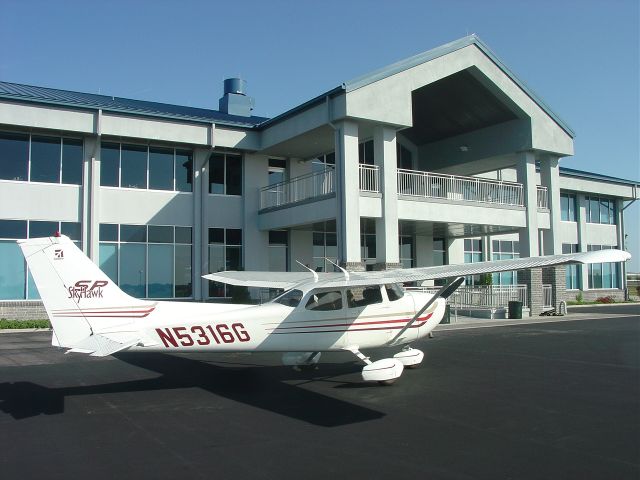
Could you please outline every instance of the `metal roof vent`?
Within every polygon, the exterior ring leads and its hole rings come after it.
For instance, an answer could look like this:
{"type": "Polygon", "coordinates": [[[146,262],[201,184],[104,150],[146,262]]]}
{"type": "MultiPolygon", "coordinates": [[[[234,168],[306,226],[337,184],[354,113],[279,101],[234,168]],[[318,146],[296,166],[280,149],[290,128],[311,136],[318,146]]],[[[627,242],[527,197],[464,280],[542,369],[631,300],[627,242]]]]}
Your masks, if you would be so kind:
{"type": "Polygon", "coordinates": [[[224,95],[219,101],[219,110],[224,113],[240,116],[250,117],[254,106],[254,100],[252,97],[248,97],[245,92],[246,88],[246,81],[239,78],[229,78],[224,80],[224,95]]]}

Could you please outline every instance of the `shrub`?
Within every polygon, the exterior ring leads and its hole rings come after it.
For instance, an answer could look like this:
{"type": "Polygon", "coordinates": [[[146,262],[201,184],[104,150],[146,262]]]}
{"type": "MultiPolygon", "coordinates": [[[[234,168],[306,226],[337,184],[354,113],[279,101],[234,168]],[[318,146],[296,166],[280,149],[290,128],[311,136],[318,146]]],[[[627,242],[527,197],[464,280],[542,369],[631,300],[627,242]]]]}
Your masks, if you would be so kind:
{"type": "Polygon", "coordinates": [[[15,329],[38,328],[51,328],[50,320],[9,320],[2,318],[4,319],[0,319],[0,329],[15,329]]]}
{"type": "Polygon", "coordinates": [[[599,303],[608,304],[615,303],[615,299],[611,296],[604,296],[596,299],[596,302],[599,303]]]}
{"type": "Polygon", "coordinates": [[[583,303],[584,299],[583,298],[583,294],[581,290],[576,296],[576,302],[580,304],[583,303]]]}

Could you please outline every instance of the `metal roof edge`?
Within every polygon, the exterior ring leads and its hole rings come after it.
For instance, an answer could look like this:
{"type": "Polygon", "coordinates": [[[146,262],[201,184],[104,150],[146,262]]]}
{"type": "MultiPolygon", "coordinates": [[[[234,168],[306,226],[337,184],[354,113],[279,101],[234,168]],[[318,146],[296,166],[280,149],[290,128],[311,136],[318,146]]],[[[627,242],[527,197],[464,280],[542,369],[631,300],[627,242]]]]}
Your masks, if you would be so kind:
{"type": "MultiPolygon", "coordinates": [[[[0,99],[16,102],[23,102],[41,105],[52,105],[92,111],[102,110],[104,112],[108,112],[143,117],[157,118],[195,123],[203,123],[245,128],[246,129],[254,129],[256,126],[265,121],[265,117],[246,117],[256,119],[256,121],[248,122],[244,122],[241,120],[236,121],[228,119],[218,119],[211,117],[184,114],[184,115],[166,112],[138,111],[133,108],[119,108],[115,106],[106,106],[87,101],[87,103],[66,101],[49,98],[32,98],[16,94],[0,93],[0,99]]],[[[165,105],[171,107],[184,107],[184,106],[160,102],[132,99],[127,98],[93,94],[86,94],[87,95],[94,95],[108,99],[118,99],[160,105],[165,105]]],[[[23,85],[28,87],[37,88],[84,95],[85,93],[46,87],[41,87],[24,84],[14,84],[15,85],[23,85]]],[[[206,110],[198,107],[185,107],[206,110]]],[[[226,114],[218,111],[222,115],[226,114]]],[[[215,110],[209,110],[215,113],[215,110]]]]}
{"type": "Polygon", "coordinates": [[[255,128],[262,130],[293,116],[296,114],[308,109],[317,104],[325,101],[327,96],[335,96],[339,93],[343,92],[345,87],[344,84],[342,84],[301,104],[275,117],[268,119],[263,122],[256,125],[255,128]]]}
{"type": "Polygon", "coordinates": [[[564,176],[568,176],[596,180],[606,181],[614,183],[621,183],[627,185],[640,186],[640,181],[636,181],[624,179],[596,173],[578,170],[565,167],[560,167],[560,174],[564,176]]]}

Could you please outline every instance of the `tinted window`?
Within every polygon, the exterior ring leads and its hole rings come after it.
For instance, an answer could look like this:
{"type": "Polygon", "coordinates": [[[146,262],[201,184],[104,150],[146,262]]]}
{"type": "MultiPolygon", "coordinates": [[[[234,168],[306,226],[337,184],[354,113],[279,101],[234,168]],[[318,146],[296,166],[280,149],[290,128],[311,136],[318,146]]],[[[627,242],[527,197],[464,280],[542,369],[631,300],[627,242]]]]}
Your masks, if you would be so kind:
{"type": "Polygon", "coordinates": [[[161,245],[153,244],[148,246],[148,297],[153,298],[168,298],[173,297],[173,278],[174,274],[173,269],[174,265],[173,256],[173,245],[161,245]]]}
{"type": "Polygon", "coordinates": [[[27,222],[20,220],[0,220],[0,238],[19,239],[23,239],[27,237],[27,222]]]}
{"type": "Polygon", "coordinates": [[[242,195],[242,157],[233,155],[227,155],[226,178],[226,195],[242,195]]]}
{"type": "Polygon", "coordinates": [[[61,222],[61,233],[67,236],[74,241],[81,241],[81,223],[77,222],[61,222]]]}
{"type": "Polygon", "coordinates": [[[121,155],[121,187],[128,188],[147,188],[147,183],[146,179],[147,173],[147,148],[142,146],[127,145],[123,145],[121,155]]]}
{"type": "Polygon", "coordinates": [[[159,148],[152,147],[149,151],[149,189],[173,190],[174,165],[173,150],[171,149],[159,148]]]}
{"type": "Polygon", "coordinates": [[[224,244],[224,229],[222,228],[209,228],[208,232],[209,234],[209,238],[208,243],[219,243],[224,244]]]}
{"type": "Polygon", "coordinates": [[[62,156],[62,183],[82,185],[83,144],[82,140],[63,139],[62,156]]]}
{"type": "Polygon", "coordinates": [[[226,244],[229,245],[241,245],[242,243],[242,230],[240,229],[226,229],[226,244]]]}
{"type": "Polygon", "coordinates": [[[210,159],[209,165],[210,171],[210,185],[209,192],[213,194],[224,194],[225,166],[225,159],[224,155],[218,154],[213,154],[210,159]]]}
{"type": "Polygon", "coordinates": [[[173,226],[148,226],[148,242],[153,243],[173,243],[173,226]]]}
{"type": "Polygon", "coordinates": [[[100,224],[99,229],[99,241],[118,241],[118,224],[100,224]]]}
{"type": "Polygon", "coordinates": [[[120,153],[118,144],[102,144],[100,162],[100,184],[103,186],[119,186],[119,159],[120,153]]]}
{"type": "Polygon", "coordinates": [[[146,245],[138,244],[124,244],[120,246],[120,286],[124,292],[138,298],[143,298],[146,294],[145,288],[146,282],[146,245]]]}
{"type": "Polygon", "coordinates": [[[29,221],[29,237],[32,238],[49,237],[54,236],[59,229],[59,225],[58,222],[42,221],[29,221]]]}
{"type": "Polygon", "coordinates": [[[175,227],[175,242],[182,244],[188,244],[192,243],[192,231],[191,227],[175,227]]]}
{"type": "Polygon", "coordinates": [[[31,158],[30,181],[37,182],[58,183],[60,180],[60,169],[61,141],[59,138],[47,137],[37,137],[33,136],[31,144],[31,158]]]}
{"type": "Polygon", "coordinates": [[[28,168],[28,153],[29,143],[27,135],[11,134],[0,134],[0,179],[26,181],[28,168]]]}
{"type": "MultiPolygon", "coordinates": [[[[192,282],[191,253],[191,245],[175,245],[175,297],[192,297],[192,282]]],[[[178,233],[176,227],[176,238],[177,240],[178,233]]]]}
{"type": "Polygon", "coordinates": [[[137,225],[120,225],[120,242],[146,242],[146,227],[137,225]]]}
{"type": "Polygon", "coordinates": [[[191,192],[192,190],[193,167],[192,156],[190,152],[178,151],[177,150],[175,158],[176,165],[175,166],[175,183],[176,181],[175,189],[178,191],[191,192]]]}
{"type": "Polygon", "coordinates": [[[305,307],[307,310],[322,311],[333,311],[342,309],[342,296],[340,291],[331,291],[327,292],[321,292],[311,295],[305,307]]]}

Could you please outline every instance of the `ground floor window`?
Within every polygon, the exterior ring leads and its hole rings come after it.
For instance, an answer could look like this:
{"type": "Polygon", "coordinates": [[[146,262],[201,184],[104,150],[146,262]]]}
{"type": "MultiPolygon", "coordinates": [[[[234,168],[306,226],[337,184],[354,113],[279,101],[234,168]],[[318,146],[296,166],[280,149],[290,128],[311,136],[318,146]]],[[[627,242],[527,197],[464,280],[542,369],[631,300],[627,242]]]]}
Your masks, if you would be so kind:
{"type": "Polygon", "coordinates": [[[272,230],[268,232],[269,238],[269,271],[277,272],[280,271],[289,271],[288,254],[288,230],[272,230]]]}
{"type": "MultiPolygon", "coordinates": [[[[581,288],[581,267],[577,265],[573,264],[574,265],[566,265],[566,290],[576,290],[581,288]]],[[[562,254],[579,253],[579,244],[562,244],[562,254]]]]}
{"type": "MultiPolygon", "coordinates": [[[[519,258],[519,241],[503,240],[492,240],[492,256],[493,260],[510,260],[519,258]]],[[[493,273],[492,276],[492,283],[495,285],[517,285],[518,280],[516,271],[493,273]]]]}
{"type": "Polygon", "coordinates": [[[192,228],[179,226],[100,224],[99,235],[99,266],[124,292],[137,298],[192,298],[192,228]]]}
{"type": "MultiPolygon", "coordinates": [[[[482,243],[481,239],[464,239],[464,263],[476,263],[482,261],[482,256],[483,252],[482,247],[482,243]]],[[[473,276],[465,276],[465,285],[479,285],[481,282],[481,275],[475,275],[473,276]]]]}
{"type": "Polygon", "coordinates": [[[81,249],[81,224],[77,222],[10,220],[0,220],[0,300],[40,299],[40,297],[32,277],[27,268],[24,258],[16,241],[18,239],[54,236],[57,231],[68,236],[81,249]]]}
{"type": "MultiPolygon", "coordinates": [[[[242,246],[243,244],[243,234],[242,229],[224,228],[208,228],[209,248],[209,273],[232,270],[242,270],[243,266],[242,246]]],[[[217,298],[226,298],[231,297],[232,292],[230,287],[224,284],[216,282],[209,282],[209,296],[217,298]]]]}
{"type": "Polygon", "coordinates": [[[362,260],[365,264],[365,268],[368,270],[372,270],[377,258],[376,247],[376,242],[375,219],[369,218],[361,218],[360,224],[361,238],[361,256],[362,260]]]}
{"type": "Polygon", "coordinates": [[[313,225],[313,246],[312,251],[313,263],[312,268],[317,272],[330,272],[334,271],[334,267],[330,262],[337,262],[338,252],[337,243],[336,224],[334,220],[325,222],[317,223],[313,225]]]}
{"type": "MultiPolygon", "coordinates": [[[[619,287],[619,283],[618,279],[619,275],[619,265],[616,263],[600,263],[596,264],[588,264],[588,283],[590,289],[615,289],[619,287]]],[[[616,248],[612,246],[596,245],[587,245],[587,251],[596,251],[606,249],[616,248]]]]}

